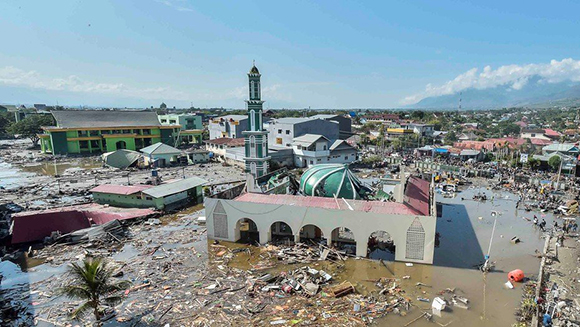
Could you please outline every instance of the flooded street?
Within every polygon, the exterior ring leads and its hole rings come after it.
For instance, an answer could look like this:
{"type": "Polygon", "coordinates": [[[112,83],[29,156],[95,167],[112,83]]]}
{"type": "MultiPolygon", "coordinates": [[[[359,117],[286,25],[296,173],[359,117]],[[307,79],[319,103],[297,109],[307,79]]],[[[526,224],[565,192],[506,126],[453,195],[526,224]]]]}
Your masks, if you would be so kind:
{"type": "MultiPolygon", "coordinates": [[[[273,257],[269,261],[276,265],[272,268],[258,269],[264,258],[264,248],[224,242],[217,245],[207,240],[205,228],[195,225],[195,218],[205,215],[202,206],[193,207],[162,217],[157,225],[138,224],[130,228],[130,238],[118,245],[114,244],[105,248],[84,248],[78,245],[41,249],[35,258],[30,258],[23,264],[24,272],[15,264],[3,262],[0,268],[5,277],[1,288],[14,288],[14,294],[28,302],[33,315],[52,321],[66,321],[65,311],[75,307],[73,302],[57,295],[53,291],[65,284],[66,265],[87,255],[103,255],[133,283],[135,289],[118,308],[117,320],[113,319],[107,322],[106,326],[133,326],[136,317],[143,321],[154,321],[158,315],[151,313],[172,309],[173,318],[167,317],[168,321],[184,315],[189,310],[202,313],[208,304],[218,302],[207,302],[215,276],[222,276],[226,282],[232,274],[245,276],[247,271],[257,270],[253,275],[290,271],[305,265],[330,273],[333,279],[332,286],[345,281],[351,282],[359,293],[366,296],[378,292],[376,282],[381,278],[393,278],[404,291],[403,296],[411,300],[411,309],[400,314],[389,313],[386,317],[373,320],[377,326],[403,326],[430,309],[434,296],[451,297],[448,293],[441,294],[447,289],[455,289],[455,294],[469,299],[469,310],[451,306],[434,320],[442,325],[450,323],[457,326],[508,326],[515,322],[514,311],[519,305],[522,293],[522,283],[516,283],[514,289],[504,289],[508,271],[521,268],[528,277],[536,277],[540,260],[533,256],[535,250],[544,247],[541,233],[525,217],[532,219],[534,213],[514,210],[517,198],[510,193],[485,191],[491,201],[479,202],[470,199],[480,189],[469,189],[450,199],[439,197],[438,201],[442,202],[442,217],[438,219],[437,230],[440,234],[440,244],[435,250],[434,265],[410,265],[400,262],[350,258],[338,265],[329,261],[316,261],[309,264],[284,264],[273,257]],[[482,263],[487,252],[495,217],[497,223],[491,250],[491,260],[496,263],[494,271],[484,276],[477,266],[482,263]],[[233,256],[226,260],[215,251],[225,247],[233,256]],[[509,240],[517,235],[522,242],[514,245],[509,240]],[[430,300],[425,303],[418,298],[430,300]]],[[[236,293],[219,302],[226,308],[236,303],[236,293]]],[[[540,219],[546,219],[548,226],[552,225],[552,214],[535,213],[540,219]]],[[[423,318],[413,322],[412,326],[434,326],[423,318]]],[[[313,299],[328,299],[324,289],[313,299]]],[[[240,316],[237,312],[229,318],[239,322],[240,316]]],[[[300,296],[289,296],[287,301],[298,301],[300,296]]],[[[332,309],[322,307],[318,310],[332,314],[332,309]]],[[[266,315],[260,320],[261,324],[269,322],[266,315]]],[[[325,318],[320,317],[318,323],[325,324],[325,318]]],[[[384,252],[384,259],[393,255],[384,252]]],[[[366,312],[363,304],[360,312],[366,312]]]]}
{"type": "MultiPolygon", "coordinates": [[[[542,250],[544,243],[541,231],[530,222],[521,217],[533,218],[534,214],[545,220],[550,227],[553,223],[553,215],[536,212],[527,212],[515,209],[517,197],[510,193],[485,190],[489,200],[485,202],[479,202],[472,200],[473,195],[484,190],[472,188],[457,194],[455,198],[449,199],[439,196],[437,200],[443,203],[442,217],[438,219],[437,230],[440,235],[440,245],[435,250],[434,265],[415,264],[409,267],[403,262],[386,262],[387,268],[380,261],[364,259],[348,259],[343,268],[337,269],[336,265],[328,262],[315,263],[308,265],[331,273],[335,282],[350,281],[356,288],[358,293],[365,294],[372,290],[377,290],[374,282],[380,278],[396,278],[398,283],[405,291],[405,295],[413,301],[414,308],[405,316],[389,315],[378,322],[378,326],[402,326],[426,311],[430,312],[431,301],[447,288],[456,289],[456,294],[468,298],[470,302],[468,310],[451,306],[438,317],[433,318],[444,325],[451,322],[459,326],[508,326],[515,321],[514,312],[519,305],[522,293],[522,283],[516,283],[514,289],[509,290],[504,287],[508,272],[515,269],[522,269],[527,277],[536,277],[539,266],[539,259],[533,256],[535,250],[542,250]],[[484,256],[488,250],[494,221],[497,216],[497,222],[491,249],[491,259],[495,264],[495,269],[484,276],[477,266],[484,262],[484,256]],[[521,242],[513,245],[509,240],[515,236],[519,237],[521,242]],[[418,301],[417,298],[428,298],[430,303],[418,301]],[[497,212],[496,216],[492,218],[492,211],[497,212]],[[426,285],[417,286],[417,282],[426,285]]],[[[251,269],[257,262],[257,248],[250,247],[253,255],[241,251],[230,263],[231,266],[242,269],[251,269]]],[[[280,265],[264,272],[273,272],[277,273],[294,269],[302,265],[280,265]]],[[[433,326],[431,322],[421,319],[412,326],[433,326]]],[[[243,247],[237,244],[227,246],[233,248],[243,247]]]]}

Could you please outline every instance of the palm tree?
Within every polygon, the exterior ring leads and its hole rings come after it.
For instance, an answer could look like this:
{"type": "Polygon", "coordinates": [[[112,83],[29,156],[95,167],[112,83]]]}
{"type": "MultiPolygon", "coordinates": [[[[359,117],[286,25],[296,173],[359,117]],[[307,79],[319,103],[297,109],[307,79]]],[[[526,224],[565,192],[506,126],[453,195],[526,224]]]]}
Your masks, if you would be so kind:
{"type": "Polygon", "coordinates": [[[89,258],[80,263],[72,263],[69,267],[69,271],[72,275],[73,279],[70,285],[66,286],[61,289],[62,294],[70,298],[85,300],[82,305],[72,312],[71,316],[73,319],[84,315],[88,313],[92,310],[98,324],[102,316],[100,309],[101,304],[110,305],[115,305],[121,302],[123,298],[117,293],[122,290],[127,289],[130,285],[130,281],[119,281],[113,280],[113,269],[107,268],[107,263],[100,258],[89,258]]]}

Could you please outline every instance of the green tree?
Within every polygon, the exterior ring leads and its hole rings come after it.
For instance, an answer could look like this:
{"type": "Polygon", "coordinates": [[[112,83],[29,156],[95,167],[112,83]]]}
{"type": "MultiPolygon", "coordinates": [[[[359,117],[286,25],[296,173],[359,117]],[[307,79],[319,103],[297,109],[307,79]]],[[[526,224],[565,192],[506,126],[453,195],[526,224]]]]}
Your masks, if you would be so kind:
{"type": "Polygon", "coordinates": [[[554,170],[558,170],[562,160],[561,160],[560,156],[556,155],[553,155],[548,161],[549,166],[554,170]]]}
{"type": "Polygon", "coordinates": [[[46,115],[34,114],[36,115],[31,115],[24,119],[20,121],[10,125],[8,132],[15,135],[17,134],[24,137],[30,138],[34,146],[38,145],[39,138],[37,134],[43,133],[42,126],[54,126],[54,121],[51,115],[46,115]]]}
{"type": "Polygon", "coordinates": [[[458,140],[456,133],[453,131],[449,131],[446,135],[445,133],[444,142],[447,144],[451,145],[458,140]]]}
{"type": "Polygon", "coordinates": [[[4,113],[0,113],[0,135],[5,134],[10,125],[13,123],[14,119],[14,114],[10,112],[2,112],[4,113]]]}
{"type": "Polygon", "coordinates": [[[81,264],[73,263],[69,265],[69,270],[72,275],[72,280],[70,284],[61,289],[61,293],[70,298],[84,300],[85,302],[72,312],[71,317],[76,318],[87,314],[92,311],[98,324],[102,317],[101,304],[112,306],[121,302],[123,298],[118,292],[126,289],[130,286],[130,282],[126,281],[118,281],[113,279],[113,270],[107,267],[106,262],[99,258],[85,259],[81,264]]]}
{"type": "Polygon", "coordinates": [[[533,169],[535,169],[540,166],[541,163],[540,160],[536,159],[532,157],[531,156],[528,160],[528,165],[533,169]]]}

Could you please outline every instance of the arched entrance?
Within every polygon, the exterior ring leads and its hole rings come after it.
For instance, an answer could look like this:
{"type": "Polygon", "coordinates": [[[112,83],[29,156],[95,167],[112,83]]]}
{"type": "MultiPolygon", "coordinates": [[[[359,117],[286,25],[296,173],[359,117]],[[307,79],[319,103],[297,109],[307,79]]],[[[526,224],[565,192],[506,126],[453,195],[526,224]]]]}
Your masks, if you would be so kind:
{"type": "Polygon", "coordinates": [[[236,225],[236,228],[239,233],[239,239],[236,241],[240,243],[252,244],[259,243],[259,232],[257,226],[254,221],[248,218],[243,218],[239,220],[236,225]]]}
{"type": "Polygon", "coordinates": [[[356,241],[354,235],[350,229],[343,227],[338,227],[333,230],[331,234],[331,242],[334,247],[338,249],[346,252],[347,254],[356,255],[356,241]]]}
{"type": "Polygon", "coordinates": [[[370,235],[368,240],[367,257],[371,259],[379,259],[393,261],[395,260],[395,245],[393,240],[389,233],[385,231],[380,230],[374,232],[370,235]]]}
{"type": "Polygon", "coordinates": [[[316,244],[320,243],[324,241],[323,245],[326,245],[325,239],[321,229],[315,225],[309,224],[302,227],[299,234],[301,243],[306,243],[310,245],[312,245],[312,243],[316,243],[316,244]]]}
{"type": "Polygon", "coordinates": [[[124,141],[120,141],[116,142],[116,149],[118,150],[122,149],[126,149],[126,142],[124,141]]]}
{"type": "Polygon", "coordinates": [[[294,240],[294,236],[291,227],[287,224],[283,222],[276,222],[271,225],[270,230],[270,241],[273,242],[289,242],[287,241],[293,242],[294,240]]]}

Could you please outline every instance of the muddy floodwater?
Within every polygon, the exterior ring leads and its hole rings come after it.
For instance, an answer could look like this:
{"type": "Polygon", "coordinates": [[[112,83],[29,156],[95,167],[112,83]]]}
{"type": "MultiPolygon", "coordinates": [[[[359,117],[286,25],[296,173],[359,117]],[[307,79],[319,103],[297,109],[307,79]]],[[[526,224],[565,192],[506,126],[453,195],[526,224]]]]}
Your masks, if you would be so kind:
{"type": "MultiPolygon", "coordinates": [[[[435,321],[444,325],[451,322],[456,326],[511,326],[515,321],[514,312],[519,305],[522,293],[522,283],[516,283],[514,289],[506,289],[504,285],[509,271],[516,269],[522,269],[527,277],[536,278],[539,267],[539,259],[533,256],[536,249],[541,251],[544,244],[541,231],[523,217],[533,219],[534,213],[540,220],[545,219],[550,228],[553,223],[553,214],[516,210],[517,196],[510,193],[487,190],[483,188],[471,188],[457,194],[455,198],[445,198],[438,196],[438,201],[442,203],[442,217],[438,218],[437,231],[440,235],[440,244],[435,250],[434,265],[415,264],[408,266],[403,262],[385,261],[387,268],[380,261],[364,259],[348,259],[343,269],[337,269],[336,265],[326,262],[309,264],[317,269],[323,269],[333,275],[335,282],[349,281],[355,285],[357,292],[365,294],[377,289],[374,281],[382,277],[395,277],[415,306],[406,316],[390,315],[378,321],[378,326],[402,326],[419,316],[425,311],[431,312],[431,303],[438,294],[448,288],[456,288],[456,294],[469,299],[469,310],[450,306],[443,312],[441,317],[434,317],[435,321]],[[497,217],[497,222],[490,253],[491,259],[495,264],[494,270],[485,275],[478,268],[488,251],[494,222],[497,217]],[[473,195],[479,192],[485,192],[489,200],[485,202],[479,202],[472,200],[473,195]],[[509,241],[515,236],[519,237],[520,243],[514,244],[509,241]],[[429,299],[430,303],[418,301],[418,298],[429,299]],[[417,282],[426,285],[417,286],[417,282]]],[[[248,270],[258,261],[255,254],[260,252],[255,248],[249,247],[250,252],[239,252],[229,265],[248,270]]],[[[279,265],[267,272],[278,272],[295,268],[304,264],[292,266],[279,265]]],[[[432,322],[420,319],[411,326],[433,326],[432,322]]],[[[229,247],[242,247],[242,245],[230,243],[229,247]]],[[[384,254],[385,260],[393,256],[388,253],[384,254]]]]}
{"type": "MultiPolygon", "coordinates": [[[[540,220],[545,219],[550,228],[553,224],[553,215],[536,212],[515,211],[517,197],[511,193],[472,188],[456,194],[455,198],[437,197],[442,204],[442,217],[438,218],[437,230],[440,235],[439,245],[435,250],[434,265],[415,264],[408,266],[403,262],[393,262],[388,252],[384,255],[386,267],[381,261],[365,259],[348,259],[342,266],[326,261],[317,261],[308,265],[314,268],[322,269],[331,274],[335,283],[350,281],[359,293],[365,294],[378,291],[374,281],[382,277],[394,277],[414,304],[404,317],[393,313],[375,322],[379,326],[403,326],[429,310],[434,297],[447,288],[455,288],[456,294],[469,299],[469,309],[450,307],[434,320],[444,326],[449,323],[453,326],[510,326],[515,322],[514,311],[519,305],[522,293],[522,284],[516,283],[514,289],[506,289],[507,273],[514,269],[522,269],[528,277],[535,278],[539,267],[539,259],[533,256],[535,249],[542,250],[544,242],[541,232],[530,222],[535,214],[540,220]],[[485,275],[478,269],[488,251],[493,225],[497,219],[490,255],[496,269],[485,275]],[[485,192],[489,201],[477,202],[471,199],[476,192],[485,192]],[[521,243],[514,244],[509,241],[514,236],[520,237],[521,243]],[[418,301],[427,298],[429,302],[418,301]]],[[[205,232],[195,233],[194,218],[204,214],[200,206],[186,209],[176,214],[162,217],[158,226],[137,226],[131,229],[132,236],[120,249],[109,252],[108,259],[125,266],[125,276],[137,286],[153,278],[159,286],[169,283],[168,276],[157,277],[149,272],[175,261],[183,270],[180,275],[182,285],[196,283],[204,274],[220,265],[207,251],[213,242],[207,240],[205,232]]],[[[23,266],[27,272],[20,272],[16,265],[5,262],[0,267],[0,271],[6,276],[1,288],[9,288],[21,283],[28,284],[23,293],[30,292],[30,302],[39,301],[39,305],[33,305],[35,314],[45,317],[65,300],[61,297],[53,297],[47,301],[44,294],[56,285],[60,285],[66,281],[61,278],[67,263],[78,259],[84,252],[82,247],[59,248],[62,253],[50,263],[27,261],[23,266]]],[[[229,266],[248,270],[259,261],[260,248],[252,246],[220,242],[230,248],[241,248],[229,262],[229,266]]],[[[149,294],[131,292],[119,309],[127,314],[150,302],[149,294]]],[[[279,264],[263,273],[287,271],[304,265],[289,265],[279,264]]],[[[431,323],[421,318],[409,326],[435,326],[431,323]]],[[[133,324],[124,324],[111,320],[107,326],[127,326],[133,324]]],[[[44,257],[55,255],[48,251],[44,251],[44,257]]],[[[182,290],[175,287],[174,297],[182,290]]],[[[556,218],[560,225],[562,219],[556,218]]]]}
{"type": "Polygon", "coordinates": [[[48,161],[39,163],[19,164],[14,164],[3,162],[0,158],[0,186],[9,189],[28,185],[34,182],[34,175],[53,176],[58,176],[63,174],[66,170],[73,169],[90,169],[102,167],[102,164],[99,159],[100,158],[81,158],[68,162],[50,162],[48,161]]]}

